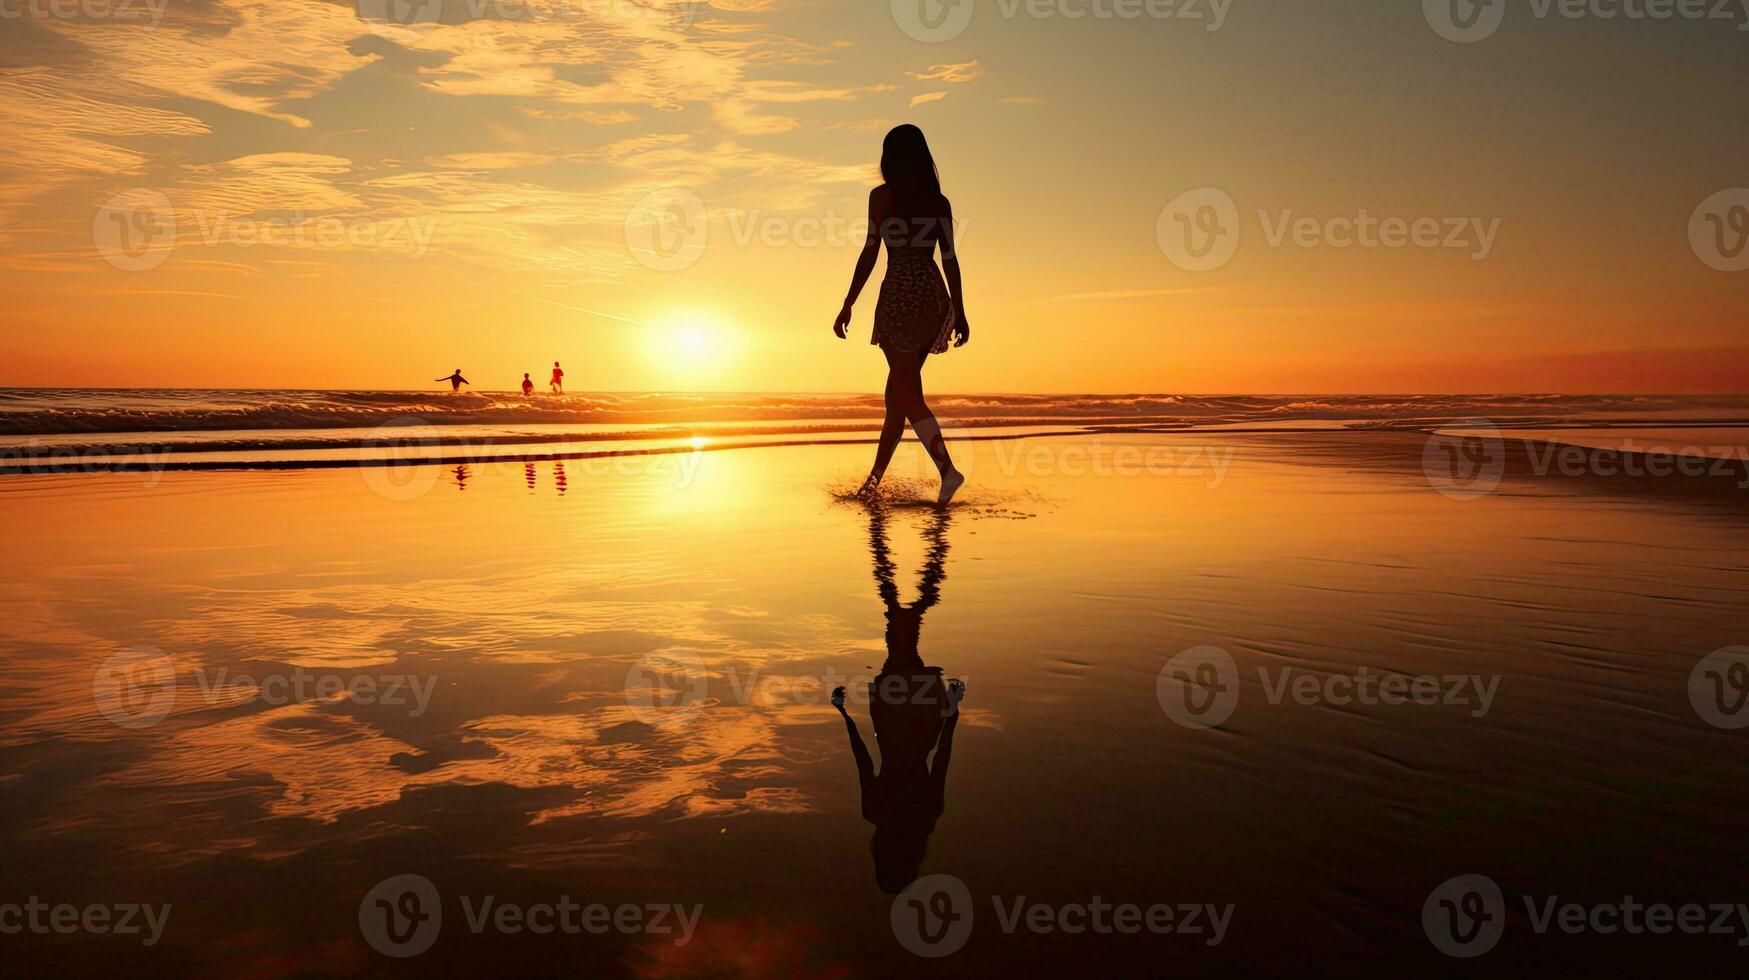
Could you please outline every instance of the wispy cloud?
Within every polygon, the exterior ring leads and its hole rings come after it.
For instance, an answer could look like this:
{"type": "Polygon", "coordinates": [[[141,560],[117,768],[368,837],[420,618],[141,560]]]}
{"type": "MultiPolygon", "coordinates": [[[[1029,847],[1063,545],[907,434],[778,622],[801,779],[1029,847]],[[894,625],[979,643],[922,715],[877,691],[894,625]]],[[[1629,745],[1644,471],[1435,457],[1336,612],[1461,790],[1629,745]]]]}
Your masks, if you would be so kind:
{"type": "Polygon", "coordinates": [[[926,103],[938,101],[946,98],[948,94],[945,90],[937,92],[925,93],[913,97],[910,101],[909,106],[914,107],[926,103]]]}
{"type": "Polygon", "coordinates": [[[431,166],[447,169],[498,170],[540,166],[553,162],[555,158],[547,154],[517,151],[503,152],[488,152],[456,153],[428,156],[424,162],[431,166]]]}
{"type": "Polygon", "coordinates": [[[909,77],[922,81],[934,81],[950,83],[962,83],[974,80],[982,76],[983,70],[977,59],[963,63],[934,65],[922,72],[906,72],[909,77]]]}

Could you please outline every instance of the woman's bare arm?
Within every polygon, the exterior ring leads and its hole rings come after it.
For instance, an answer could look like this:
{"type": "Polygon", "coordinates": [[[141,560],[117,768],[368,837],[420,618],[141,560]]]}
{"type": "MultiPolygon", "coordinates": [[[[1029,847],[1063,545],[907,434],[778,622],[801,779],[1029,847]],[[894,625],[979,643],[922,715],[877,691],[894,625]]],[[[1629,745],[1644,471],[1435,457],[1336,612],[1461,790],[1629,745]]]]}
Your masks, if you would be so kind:
{"type": "Polygon", "coordinates": [[[880,241],[879,230],[881,221],[885,219],[881,188],[877,188],[870,193],[868,212],[868,227],[864,245],[858,257],[849,289],[840,312],[834,324],[834,332],[840,339],[845,338],[853,307],[872,272],[879,255],[880,241]]]}
{"type": "Polygon", "coordinates": [[[853,719],[849,715],[844,706],[845,700],[845,688],[839,687],[832,692],[832,704],[839,712],[845,723],[852,751],[861,781],[866,782],[874,778],[872,758],[853,719]]]}
{"type": "Polygon", "coordinates": [[[955,315],[954,333],[956,346],[962,346],[969,340],[970,331],[964,305],[961,270],[956,249],[951,203],[943,197],[943,225],[939,239],[942,257],[942,264],[955,315]]]}

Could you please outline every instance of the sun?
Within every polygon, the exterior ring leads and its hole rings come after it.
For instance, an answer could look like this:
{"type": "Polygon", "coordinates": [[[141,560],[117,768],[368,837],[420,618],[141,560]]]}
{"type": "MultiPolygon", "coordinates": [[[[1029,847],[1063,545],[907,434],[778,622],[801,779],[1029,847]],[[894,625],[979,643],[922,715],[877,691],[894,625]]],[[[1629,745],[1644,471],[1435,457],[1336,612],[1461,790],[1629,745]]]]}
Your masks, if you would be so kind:
{"type": "Polygon", "coordinates": [[[736,336],[735,330],[722,320],[709,314],[688,311],[669,315],[653,322],[650,328],[648,352],[663,377],[669,377],[680,383],[708,381],[722,376],[733,364],[732,352],[736,336]]]}

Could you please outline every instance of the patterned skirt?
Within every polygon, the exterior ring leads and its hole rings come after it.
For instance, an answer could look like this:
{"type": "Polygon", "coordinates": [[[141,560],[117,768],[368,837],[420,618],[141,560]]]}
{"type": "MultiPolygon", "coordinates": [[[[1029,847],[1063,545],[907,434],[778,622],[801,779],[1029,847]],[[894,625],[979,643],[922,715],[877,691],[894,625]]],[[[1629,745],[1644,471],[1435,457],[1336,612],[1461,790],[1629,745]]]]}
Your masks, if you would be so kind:
{"type": "Polygon", "coordinates": [[[955,317],[948,291],[937,265],[932,261],[890,261],[880,289],[871,343],[890,351],[942,353],[949,348],[955,317]]]}

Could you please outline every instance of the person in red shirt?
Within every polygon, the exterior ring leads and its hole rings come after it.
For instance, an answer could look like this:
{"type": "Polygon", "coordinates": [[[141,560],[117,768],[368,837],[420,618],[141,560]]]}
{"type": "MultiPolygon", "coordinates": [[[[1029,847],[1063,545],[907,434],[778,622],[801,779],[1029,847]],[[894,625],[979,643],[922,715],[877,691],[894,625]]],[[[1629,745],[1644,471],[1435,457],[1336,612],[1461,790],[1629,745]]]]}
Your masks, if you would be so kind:
{"type": "Polygon", "coordinates": [[[521,385],[522,392],[525,397],[531,396],[534,388],[534,385],[529,374],[525,372],[521,385]]]}
{"type": "Polygon", "coordinates": [[[554,394],[563,394],[563,383],[564,373],[560,366],[559,362],[555,360],[550,384],[554,394]]]}

